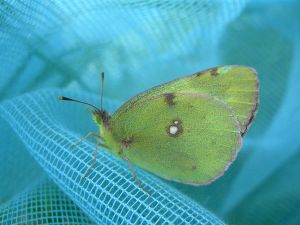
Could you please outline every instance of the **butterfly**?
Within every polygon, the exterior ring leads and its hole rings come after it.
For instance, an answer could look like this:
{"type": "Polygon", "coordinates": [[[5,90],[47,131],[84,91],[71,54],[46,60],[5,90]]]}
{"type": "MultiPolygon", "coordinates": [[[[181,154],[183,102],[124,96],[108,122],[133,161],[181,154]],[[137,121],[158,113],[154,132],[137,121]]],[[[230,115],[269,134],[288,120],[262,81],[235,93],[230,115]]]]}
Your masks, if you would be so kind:
{"type": "MultiPolygon", "coordinates": [[[[131,163],[160,177],[174,181],[192,185],[203,185],[208,184],[220,177],[225,172],[235,159],[241,147],[242,139],[247,132],[258,110],[259,84],[256,71],[250,67],[238,65],[223,65],[190,75],[156,86],[137,95],[126,102],[115,112],[111,115],[102,108],[104,72],[101,76],[102,83],[101,104],[100,109],[88,103],[66,97],[60,96],[61,100],[74,101],[89,105],[94,108],[92,112],[92,117],[101,130],[99,134],[91,132],[83,138],[93,135],[97,140],[97,147],[102,146],[116,156],[127,161],[135,178],[136,176],[131,163]]],[[[93,162],[96,163],[96,149],[93,162]]],[[[142,183],[138,180],[140,188],[142,183]]]]}

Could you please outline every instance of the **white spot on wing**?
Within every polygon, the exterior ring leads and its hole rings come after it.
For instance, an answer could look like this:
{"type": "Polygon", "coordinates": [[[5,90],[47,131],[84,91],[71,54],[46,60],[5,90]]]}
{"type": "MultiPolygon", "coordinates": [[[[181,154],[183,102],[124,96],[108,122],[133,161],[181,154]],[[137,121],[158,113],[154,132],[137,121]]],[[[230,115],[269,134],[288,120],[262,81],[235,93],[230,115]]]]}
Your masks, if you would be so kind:
{"type": "Polygon", "coordinates": [[[178,127],[176,126],[170,126],[169,130],[170,134],[175,135],[178,131],[178,127]]]}

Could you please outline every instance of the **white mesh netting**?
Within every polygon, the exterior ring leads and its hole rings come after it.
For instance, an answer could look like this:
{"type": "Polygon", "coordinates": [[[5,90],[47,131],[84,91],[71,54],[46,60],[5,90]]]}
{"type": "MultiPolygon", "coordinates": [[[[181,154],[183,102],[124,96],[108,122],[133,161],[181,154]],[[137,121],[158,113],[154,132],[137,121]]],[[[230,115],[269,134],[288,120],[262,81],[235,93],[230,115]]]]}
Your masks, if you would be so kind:
{"type": "Polygon", "coordinates": [[[53,182],[46,178],[34,183],[34,188],[24,191],[7,203],[2,206],[1,209],[0,220],[2,225],[9,224],[79,224],[86,225],[95,223],[86,216],[79,207],[74,204],[53,182]]]}

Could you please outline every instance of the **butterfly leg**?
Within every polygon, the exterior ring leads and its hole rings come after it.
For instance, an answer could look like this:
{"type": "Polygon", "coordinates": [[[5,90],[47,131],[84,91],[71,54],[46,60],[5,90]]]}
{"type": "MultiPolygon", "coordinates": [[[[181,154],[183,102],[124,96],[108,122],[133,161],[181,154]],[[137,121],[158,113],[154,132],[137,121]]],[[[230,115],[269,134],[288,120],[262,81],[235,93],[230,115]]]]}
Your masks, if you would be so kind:
{"type": "Polygon", "coordinates": [[[151,193],[143,187],[142,183],[138,178],[130,161],[128,158],[123,156],[123,159],[127,161],[129,167],[133,177],[137,182],[139,187],[140,188],[150,196],[151,196],[151,193]]]}
{"type": "Polygon", "coordinates": [[[94,166],[95,166],[96,162],[97,152],[100,145],[101,147],[101,144],[100,143],[96,143],[94,152],[93,157],[93,161],[92,163],[85,173],[82,178],[84,178],[90,173],[94,166]]]}
{"type": "Polygon", "coordinates": [[[74,144],[71,145],[71,148],[73,148],[78,145],[80,144],[89,137],[92,136],[97,140],[98,139],[99,139],[103,141],[104,140],[103,137],[91,131],[92,132],[90,132],[86,135],[80,140],[74,144]]]}

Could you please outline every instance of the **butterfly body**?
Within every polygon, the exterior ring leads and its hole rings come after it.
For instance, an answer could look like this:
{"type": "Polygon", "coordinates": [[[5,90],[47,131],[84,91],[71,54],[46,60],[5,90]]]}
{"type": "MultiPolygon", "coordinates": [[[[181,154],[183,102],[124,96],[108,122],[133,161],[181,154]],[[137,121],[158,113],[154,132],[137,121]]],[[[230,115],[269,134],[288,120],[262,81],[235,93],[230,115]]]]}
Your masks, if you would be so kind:
{"type": "Polygon", "coordinates": [[[236,157],[241,145],[242,139],[257,112],[258,100],[258,82],[256,73],[252,68],[243,66],[221,66],[175,80],[148,90],[132,98],[110,116],[103,110],[94,111],[93,118],[100,128],[100,134],[111,152],[118,157],[126,159],[138,166],[163,178],[194,185],[208,184],[223,174],[236,157]]]}

